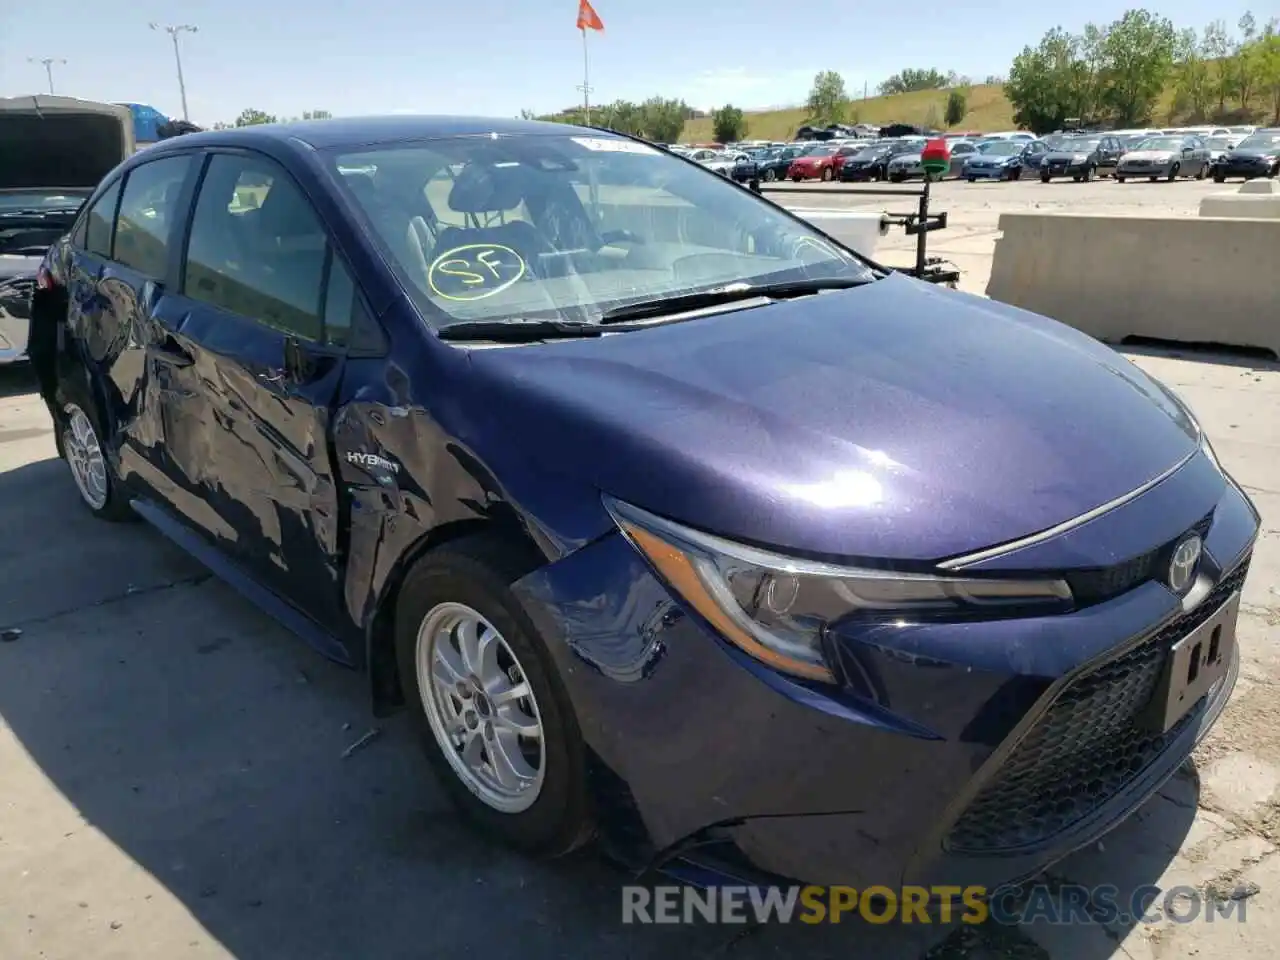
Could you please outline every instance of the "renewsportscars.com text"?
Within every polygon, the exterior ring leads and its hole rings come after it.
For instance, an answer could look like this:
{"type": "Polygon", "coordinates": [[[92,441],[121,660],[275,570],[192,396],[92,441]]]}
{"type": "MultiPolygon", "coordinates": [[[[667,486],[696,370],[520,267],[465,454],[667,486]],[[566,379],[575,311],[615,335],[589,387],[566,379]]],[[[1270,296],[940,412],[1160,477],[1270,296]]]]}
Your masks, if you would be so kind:
{"type": "Polygon", "coordinates": [[[1210,922],[1246,922],[1246,900],[1239,896],[1214,897],[1193,886],[1158,887],[1150,884],[1123,893],[1118,887],[1059,884],[1002,889],[990,894],[984,886],[904,887],[896,890],[876,885],[861,890],[845,886],[725,886],[703,889],[681,886],[623,886],[622,891],[622,920],[624,924],[739,923],[838,923],[845,920],[877,924],[994,923],[1013,925],[1035,922],[1054,924],[1136,924],[1210,922]]]}

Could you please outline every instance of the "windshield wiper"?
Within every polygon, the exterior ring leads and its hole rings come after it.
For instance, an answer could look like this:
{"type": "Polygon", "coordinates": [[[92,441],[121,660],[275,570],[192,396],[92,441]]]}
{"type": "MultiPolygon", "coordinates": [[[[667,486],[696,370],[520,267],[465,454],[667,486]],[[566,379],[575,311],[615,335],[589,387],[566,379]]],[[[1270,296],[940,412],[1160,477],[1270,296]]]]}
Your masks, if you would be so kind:
{"type": "Polygon", "coordinates": [[[840,278],[826,278],[762,284],[737,283],[709,290],[637,302],[618,307],[606,312],[600,319],[600,324],[614,324],[757,298],[782,299],[818,293],[829,290],[841,290],[862,286],[874,281],[870,279],[840,278]]]}
{"type": "Polygon", "coordinates": [[[440,328],[438,334],[441,339],[459,341],[487,341],[511,343],[532,342],[551,339],[560,339],[601,336],[603,332],[596,323],[545,319],[525,320],[518,319],[508,320],[478,320],[462,321],[440,328]]]}

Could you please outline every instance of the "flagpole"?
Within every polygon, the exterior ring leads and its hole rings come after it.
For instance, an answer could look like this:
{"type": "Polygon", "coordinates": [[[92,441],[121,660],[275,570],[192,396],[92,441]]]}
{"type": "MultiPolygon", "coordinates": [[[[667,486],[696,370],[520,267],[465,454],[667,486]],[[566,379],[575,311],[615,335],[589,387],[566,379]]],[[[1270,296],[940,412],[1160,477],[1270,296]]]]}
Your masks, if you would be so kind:
{"type": "Polygon", "coordinates": [[[585,26],[581,29],[583,42],[583,55],[584,77],[583,89],[584,99],[584,119],[585,125],[590,125],[590,101],[589,68],[587,31],[585,26]]]}

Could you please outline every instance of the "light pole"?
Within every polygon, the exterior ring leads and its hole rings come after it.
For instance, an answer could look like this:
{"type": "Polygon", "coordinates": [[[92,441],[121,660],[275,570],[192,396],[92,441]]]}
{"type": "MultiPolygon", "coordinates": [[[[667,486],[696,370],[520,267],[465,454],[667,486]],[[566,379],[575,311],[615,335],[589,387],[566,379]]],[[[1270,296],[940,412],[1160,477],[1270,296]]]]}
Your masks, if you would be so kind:
{"type": "Polygon", "coordinates": [[[182,105],[184,120],[189,120],[188,110],[179,44],[179,34],[184,32],[197,33],[199,29],[195,26],[187,24],[171,25],[163,25],[153,22],[148,24],[153,31],[161,31],[169,34],[173,45],[182,105]]]}
{"type": "Polygon", "coordinates": [[[65,65],[67,60],[59,58],[28,58],[28,62],[41,64],[45,67],[50,95],[54,94],[54,87],[52,69],[53,64],[65,65]]]}

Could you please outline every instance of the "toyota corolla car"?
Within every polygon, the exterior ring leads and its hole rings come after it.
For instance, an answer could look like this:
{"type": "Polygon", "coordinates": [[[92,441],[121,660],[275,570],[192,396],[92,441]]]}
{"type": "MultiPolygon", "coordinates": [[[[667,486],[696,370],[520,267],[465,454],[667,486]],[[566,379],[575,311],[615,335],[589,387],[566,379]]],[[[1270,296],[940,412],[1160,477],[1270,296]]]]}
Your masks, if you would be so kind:
{"type": "Polygon", "coordinates": [[[1236,613],[1260,521],[1180,399],[1107,346],[1047,318],[880,269],[778,206],[689,161],[620,134],[528,121],[389,117],[252,127],[162,141],[109,174],[43,263],[33,308],[58,327],[56,429],[84,507],[106,520],[142,516],[335,661],[367,672],[374,710],[408,709],[449,796],[478,827],[533,854],[556,855],[597,837],[615,857],[687,878],[799,878],[820,883],[996,884],[1033,873],[1118,824],[1182,764],[1224,707],[1237,677],[1236,613]]]}

